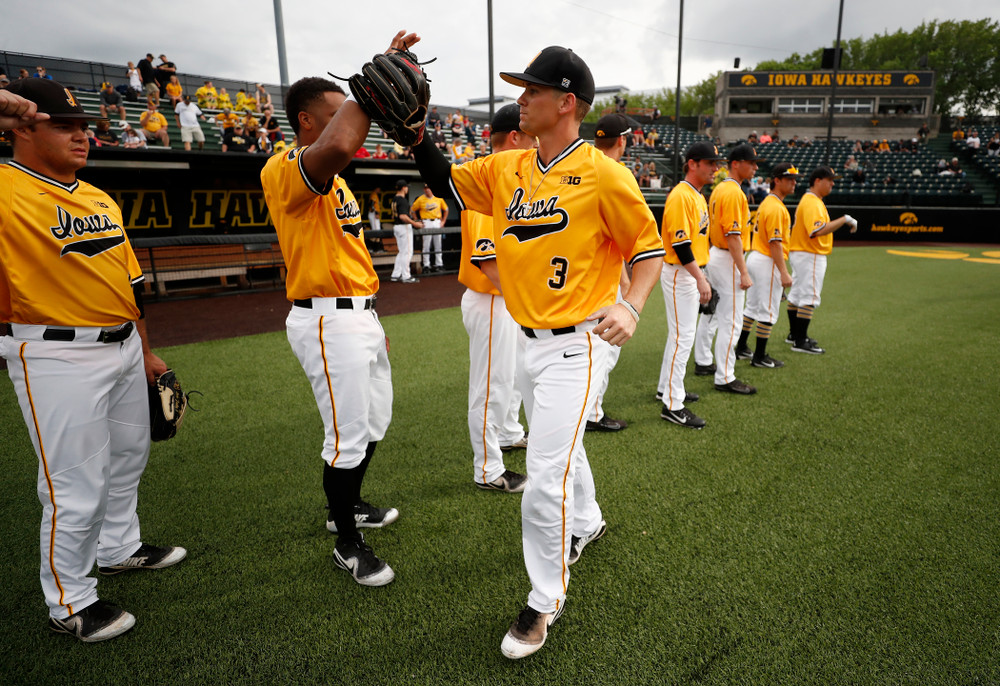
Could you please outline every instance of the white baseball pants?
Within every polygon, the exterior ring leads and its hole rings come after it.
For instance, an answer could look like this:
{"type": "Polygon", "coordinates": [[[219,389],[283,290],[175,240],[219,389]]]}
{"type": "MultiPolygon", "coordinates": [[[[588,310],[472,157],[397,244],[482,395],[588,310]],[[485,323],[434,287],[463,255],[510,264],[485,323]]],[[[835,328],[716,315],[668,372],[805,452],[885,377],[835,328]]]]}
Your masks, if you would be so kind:
{"type": "MultiPolygon", "coordinates": [[[[597,397],[591,411],[588,416],[588,421],[599,422],[604,418],[603,401],[609,384],[610,374],[616,366],[622,351],[622,347],[608,343],[598,337],[598,340],[609,348],[608,353],[608,364],[599,384],[597,397]]],[[[623,295],[619,286],[617,293],[616,302],[622,302],[623,295]]]]}
{"type": "Polygon", "coordinates": [[[747,256],[747,264],[753,284],[747,291],[746,315],[758,322],[776,323],[780,314],[780,308],[782,289],[780,273],[772,258],[754,250],[747,256]]]}
{"type": "Polygon", "coordinates": [[[740,273],[729,251],[712,246],[706,271],[710,283],[719,294],[719,299],[714,317],[717,323],[717,334],[714,348],[716,367],[714,384],[727,384],[735,380],[736,347],[741,331],[745,297],[740,285],[740,273]]]}
{"type": "Polygon", "coordinates": [[[50,616],[62,620],[97,601],[96,579],[90,575],[94,565],[109,566],[123,562],[141,545],[139,520],[136,513],[138,484],[148,459],[150,442],[148,396],[140,337],[135,331],[122,343],[81,342],[81,333],[98,330],[78,326],[75,342],[41,340],[45,326],[14,326],[14,336],[0,337],[0,354],[9,361],[9,371],[38,460],[37,493],[42,506],[40,579],[50,616]]]}
{"type": "Polygon", "coordinates": [[[313,309],[293,306],[286,320],[287,338],[311,385],[325,428],[325,438],[322,453],[323,460],[335,468],[349,469],[358,466],[364,458],[368,443],[383,439],[391,420],[393,393],[384,332],[374,311],[361,309],[366,298],[350,298],[356,309],[336,309],[336,298],[312,298],[313,309]]]}
{"type": "Polygon", "coordinates": [[[789,263],[792,269],[792,286],[788,294],[788,301],[797,306],[806,306],[819,307],[821,300],[821,294],[827,266],[827,256],[805,251],[791,251],[789,255],[789,263]]]}
{"type": "Polygon", "coordinates": [[[391,278],[395,280],[411,278],[410,263],[413,256],[413,239],[412,226],[408,224],[394,224],[393,231],[397,246],[397,253],[391,278]]]}
{"type": "Polygon", "coordinates": [[[658,392],[662,393],[664,404],[671,410],[683,409],[685,395],[684,380],[688,361],[694,341],[699,302],[699,297],[696,279],[682,266],[665,263],[661,275],[661,286],[663,290],[668,328],[667,337],[658,385],[658,392]]]}
{"type": "MultiPolygon", "coordinates": [[[[434,262],[434,267],[443,267],[442,242],[442,234],[438,233],[431,235],[426,234],[422,236],[422,262],[425,269],[431,267],[431,255],[433,246],[434,262]]],[[[424,229],[436,229],[441,228],[441,220],[437,219],[427,219],[422,221],[424,229]]]]}

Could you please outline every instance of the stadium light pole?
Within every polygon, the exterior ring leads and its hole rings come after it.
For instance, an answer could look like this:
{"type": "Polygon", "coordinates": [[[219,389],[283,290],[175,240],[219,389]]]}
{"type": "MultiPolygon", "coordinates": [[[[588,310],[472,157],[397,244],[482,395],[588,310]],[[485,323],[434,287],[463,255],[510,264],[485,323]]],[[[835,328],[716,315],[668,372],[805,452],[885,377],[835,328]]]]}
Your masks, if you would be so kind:
{"type": "Polygon", "coordinates": [[[831,92],[828,116],[828,127],[824,163],[825,167],[830,165],[834,111],[837,80],[837,76],[840,64],[841,48],[841,34],[844,4],[844,0],[840,0],[836,40],[833,59],[833,70],[831,82],[831,92]]]}
{"type": "Polygon", "coordinates": [[[681,180],[678,176],[679,170],[679,131],[680,109],[681,85],[681,67],[682,51],[683,29],[683,20],[684,0],[680,0],[680,7],[678,39],[677,82],[675,96],[675,119],[673,173],[675,186],[681,180]]]}
{"type": "Polygon", "coordinates": [[[487,0],[488,39],[488,70],[489,106],[489,117],[488,122],[493,122],[495,104],[494,99],[493,43],[492,0],[487,0]]]}
{"type": "Polygon", "coordinates": [[[282,99],[289,83],[285,43],[281,0],[273,0],[278,53],[280,83],[282,88],[282,99]]]}

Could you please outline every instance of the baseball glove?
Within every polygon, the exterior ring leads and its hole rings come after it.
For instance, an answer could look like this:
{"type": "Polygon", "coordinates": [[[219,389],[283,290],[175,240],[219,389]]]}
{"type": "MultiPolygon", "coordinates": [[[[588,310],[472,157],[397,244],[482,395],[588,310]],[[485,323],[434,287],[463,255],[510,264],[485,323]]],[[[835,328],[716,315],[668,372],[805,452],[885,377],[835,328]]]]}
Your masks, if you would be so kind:
{"type": "Polygon", "coordinates": [[[189,393],[184,392],[174,372],[169,369],[157,378],[155,385],[149,386],[150,425],[151,437],[152,441],[162,441],[173,437],[179,428],[189,405],[189,393]]]}
{"type": "Polygon", "coordinates": [[[711,296],[709,302],[704,304],[699,304],[699,312],[703,314],[714,315],[720,297],[718,291],[713,287],[711,290],[711,296]]]}
{"type": "Polygon", "coordinates": [[[353,95],[366,114],[385,131],[386,135],[403,146],[411,146],[421,142],[424,132],[430,91],[426,75],[413,54],[408,51],[401,51],[390,54],[376,54],[371,61],[362,66],[362,73],[353,75],[348,80],[353,95]]]}

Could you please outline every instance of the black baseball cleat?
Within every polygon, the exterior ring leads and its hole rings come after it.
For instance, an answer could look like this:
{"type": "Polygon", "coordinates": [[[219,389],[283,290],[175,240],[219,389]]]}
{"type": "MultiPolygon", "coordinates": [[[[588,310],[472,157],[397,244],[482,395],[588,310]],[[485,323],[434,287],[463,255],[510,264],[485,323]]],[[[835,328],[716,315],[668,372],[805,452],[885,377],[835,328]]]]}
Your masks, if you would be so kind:
{"type": "Polygon", "coordinates": [[[527,476],[510,470],[505,470],[503,474],[495,480],[488,482],[482,482],[476,481],[474,485],[483,490],[489,490],[506,492],[511,493],[520,493],[524,491],[527,481],[527,476]]]}
{"type": "Polygon", "coordinates": [[[377,587],[386,585],[393,581],[395,576],[391,567],[375,555],[371,547],[364,543],[363,538],[359,541],[338,541],[335,547],[333,561],[336,566],[350,573],[357,583],[366,586],[377,587]]]}
{"type": "Polygon", "coordinates": [[[584,548],[590,543],[602,537],[607,532],[607,525],[605,520],[601,520],[597,530],[591,534],[582,537],[572,536],[571,541],[571,545],[568,560],[569,565],[575,564],[579,559],[584,548]]]}
{"type": "Polygon", "coordinates": [[[715,384],[716,390],[730,393],[746,395],[751,395],[757,392],[756,388],[737,379],[734,380],[726,384],[715,384]]]}
{"type": "Polygon", "coordinates": [[[600,421],[594,422],[588,420],[586,424],[586,431],[590,431],[613,432],[625,429],[628,425],[626,421],[613,419],[605,414],[600,421]]]}
{"type": "Polygon", "coordinates": [[[787,344],[793,344],[796,342],[795,341],[791,333],[789,333],[783,341],[787,344]]]}
{"type": "Polygon", "coordinates": [[[501,650],[504,656],[510,659],[520,659],[536,652],[543,646],[547,637],[548,627],[558,619],[565,607],[565,600],[557,610],[551,613],[541,613],[529,606],[525,607],[511,626],[504,638],[501,645],[501,650]]]}
{"type": "Polygon", "coordinates": [[[741,347],[737,347],[736,351],[735,356],[737,360],[751,360],[753,356],[752,350],[746,346],[741,347]]]}
{"type": "MultiPolygon", "coordinates": [[[[355,505],[355,520],[357,528],[381,528],[390,524],[397,520],[399,516],[399,511],[395,508],[380,508],[373,506],[365,501],[362,501],[355,505]]],[[[328,530],[333,533],[338,533],[337,526],[333,519],[328,519],[326,525],[328,530]]]]}
{"type": "Polygon", "coordinates": [[[135,623],[135,617],[131,614],[104,600],[98,600],[90,605],[64,619],[49,618],[48,626],[53,632],[71,635],[84,642],[97,642],[107,640],[123,634],[132,628],[135,623]]]}
{"type": "Polygon", "coordinates": [[[696,376],[706,376],[714,374],[716,370],[716,365],[713,363],[709,365],[704,365],[696,364],[695,367],[695,372],[694,372],[696,376]]]}
{"type": "Polygon", "coordinates": [[[773,358],[765,354],[764,356],[759,358],[755,356],[751,361],[751,366],[759,368],[779,368],[784,366],[784,362],[773,358]]]}
{"type": "Polygon", "coordinates": [[[706,425],[706,421],[693,413],[686,407],[676,411],[667,409],[665,405],[661,412],[661,418],[676,424],[694,429],[701,429],[706,425]]]}
{"type": "Polygon", "coordinates": [[[101,575],[113,575],[128,571],[144,569],[159,569],[171,566],[183,560],[187,552],[185,548],[169,546],[161,547],[143,543],[128,559],[117,564],[108,566],[101,566],[97,569],[101,575]]]}
{"type": "Polygon", "coordinates": [[[797,352],[817,355],[824,354],[825,350],[819,346],[815,340],[809,338],[803,339],[805,340],[795,342],[792,346],[791,350],[797,352]]]}
{"type": "Polygon", "coordinates": [[[687,392],[684,399],[685,404],[697,402],[700,399],[700,395],[692,392],[687,392]]]}

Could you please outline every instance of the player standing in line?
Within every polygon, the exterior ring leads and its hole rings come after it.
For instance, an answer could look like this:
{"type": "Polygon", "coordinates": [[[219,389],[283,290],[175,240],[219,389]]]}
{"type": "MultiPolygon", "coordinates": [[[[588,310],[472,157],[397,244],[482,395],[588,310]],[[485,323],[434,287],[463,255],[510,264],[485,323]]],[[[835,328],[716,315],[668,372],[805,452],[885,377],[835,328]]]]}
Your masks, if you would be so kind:
{"type": "MultiPolygon", "coordinates": [[[[416,199],[411,207],[410,216],[416,216],[424,229],[441,229],[447,220],[449,210],[446,202],[434,196],[433,192],[428,185],[424,184],[423,194],[416,199]]],[[[442,238],[442,233],[422,235],[422,261],[424,273],[437,272],[443,271],[442,238]],[[432,249],[434,254],[434,263],[432,268],[431,261],[431,255],[432,249]]]]}
{"type": "MultiPolygon", "coordinates": [[[[311,76],[293,83],[285,97],[286,114],[301,146],[270,158],[261,173],[262,186],[287,268],[286,291],[292,307],[286,321],[287,338],[310,383],[325,427],[323,483],[329,506],[328,530],[338,534],[334,552],[334,565],[349,572],[360,585],[383,586],[395,579],[392,568],[376,556],[357,529],[387,526],[399,517],[396,508],[375,508],[361,499],[362,482],[376,448],[391,423],[392,383],[385,335],[373,308],[379,283],[363,238],[360,207],[340,175],[370,131],[370,119],[334,82],[311,76]]],[[[390,51],[414,44],[420,38],[400,32],[391,40],[390,51]]]]}
{"type": "Polygon", "coordinates": [[[97,596],[97,580],[89,576],[96,561],[101,575],[172,566],[186,557],[185,548],[155,546],[142,542],[137,512],[137,490],[150,450],[148,385],[168,368],[149,348],[141,292],[144,278],[124,230],[121,210],[107,194],[76,178],[77,171],[86,166],[89,149],[87,122],[101,117],[87,115],[69,90],[52,80],[30,78],[17,81],[0,94],[0,130],[10,129],[14,161],[0,167],[0,193],[6,208],[0,215],[0,323],[0,345],[38,460],[37,493],[42,506],[40,579],[49,613],[49,629],[90,642],[107,640],[131,629],[136,617],[97,596]]]}
{"type": "Polygon", "coordinates": [[[758,389],[735,378],[736,344],[741,330],[745,297],[743,292],[753,284],[744,259],[744,252],[750,248],[750,215],[747,197],[741,185],[752,178],[758,167],[756,152],[750,144],[744,143],[734,147],[729,154],[729,176],[715,187],[709,199],[710,241],[709,259],[706,271],[709,282],[719,295],[714,317],[717,327],[714,355],[716,363],[715,388],[720,391],[746,395],[754,394],[758,389]]]}
{"type": "Polygon", "coordinates": [[[413,227],[422,228],[423,224],[410,218],[410,206],[408,198],[409,186],[407,180],[399,179],[396,184],[396,192],[392,200],[392,211],[394,222],[393,230],[397,245],[397,254],[390,280],[405,283],[418,283],[419,279],[412,276],[410,263],[413,255],[413,227]]]}
{"type": "Polygon", "coordinates": [[[687,364],[694,339],[699,302],[707,303],[711,297],[711,288],[701,268],[708,262],[709,249],[708,244],[709,218],[707,204],[701,190],[713,177],[722,158],[715,146],[707,142],[695,142],[685,152],[685,178],[670,191],[665,204],[662,225],[662,238],[666,253],[661,275],[668,329],[657,393],[664,401],[661,417],[676,424],[696,429],[704,428],[706,422],[685,407],[686,396],[684,382],[687,364]]]}
{"type": "Polygon", "coordinates": [[[572,546],[578,552],[607,529],[595,496],[593,478],[583,445],[586,414],[595,399],[597,384],[607,363],[607,346],[594,343],[597,336],[617,346],[631,338],[641,311],[659,273],[663,251],[650,210],[627,170],[579,138],[579,126],[594,99],[594,82],[588,66],[571,50],[553,46],[541,51],[523,73],[500,73],[503,80],[526,89],[519,98],[521,130],[538,138],[538,150],[501,152],[451,167],[427,138],[414,148],[421,175],[440,193],[450,185],[460,207],[492,214],[498,271],[507,307],[526,336],[524,368],[520,381],[530,430],[526,461],[529,480],[522,499],[522,534],[525,563],[532,586],[526,605],[503,639],[501,649],[507,658],[517,659],[537,651],[545,641],[548,627],[564,610],[572,546]],[[621,303],[615,303],[615,288],[623,257],[633,266],[633,283],[621,303]],[[573,534],[583,533],[573,545],[573,534]]]}
{"type": "Polygon", "coordinates": [[[381,188],[377,187],[369,193],[368,215],[371,231],[376,232],[381,230],[381,188]]]}
{"type": "Polygon", "coordinates": [[[794,192],[799,171],[789,163],[779,163],[772,168],[771,192],[761,203],[755,216],[751,251],[746,259],[753,283],[748,291],[742,331],[737,349],[748,348],[748,339],[756,321],[756,344],[751,361],[752,366],[762,368],[781,368],[784,363],[769,356],[766,351],[773,324],[777,321],[783,288],[791,286],[792,280],[785,263],[791,223],[790,215],[784,203],[786,197],[794,192]]]}
{"type": "MultiPolygon", "coordinates": [[[[470,356],[468,422],[474,457],[474,483],[481,489],[519,493],[524,490],[527,480],[525,475],[505,469],[500,436],[511,407],[519,409],[520,395],[514,398],[515,375],[518,353],[518,327],[508,312],[499,285],[492,217],[470,210],[461,212],[462,232],[462,251],[458,279],[466,288],[461,305],[464,325],[469,335],[470,356]]],[[[520,130],[520,110],[516,104],[508,104],[497,111],[490,127],[492,153],[515,149],[530,149],[536,146],[536,140],[520,130]]],[[[524,440],[522,428],[519,435],[506,437],[512,445],[524,440]]]]}
{"type": "Polygon", "coordinates": [[[822,354],[826,351],[814,340],[808,337],[808,330],[815,308],[819,306],[828,257],[833,247],[833,232],[847,224],[853,234],[857,229],[857,221],[848,214],[831,221],[823,199],[832,191],[836,175],[830,167],[820,166],[813,171],[809,178],[810,190],[803,195],[796,210],[789,250],[789,262],[792,268],[792,286],[787,298],[787,307],[793,351],[811,354],[822,354]]]}

